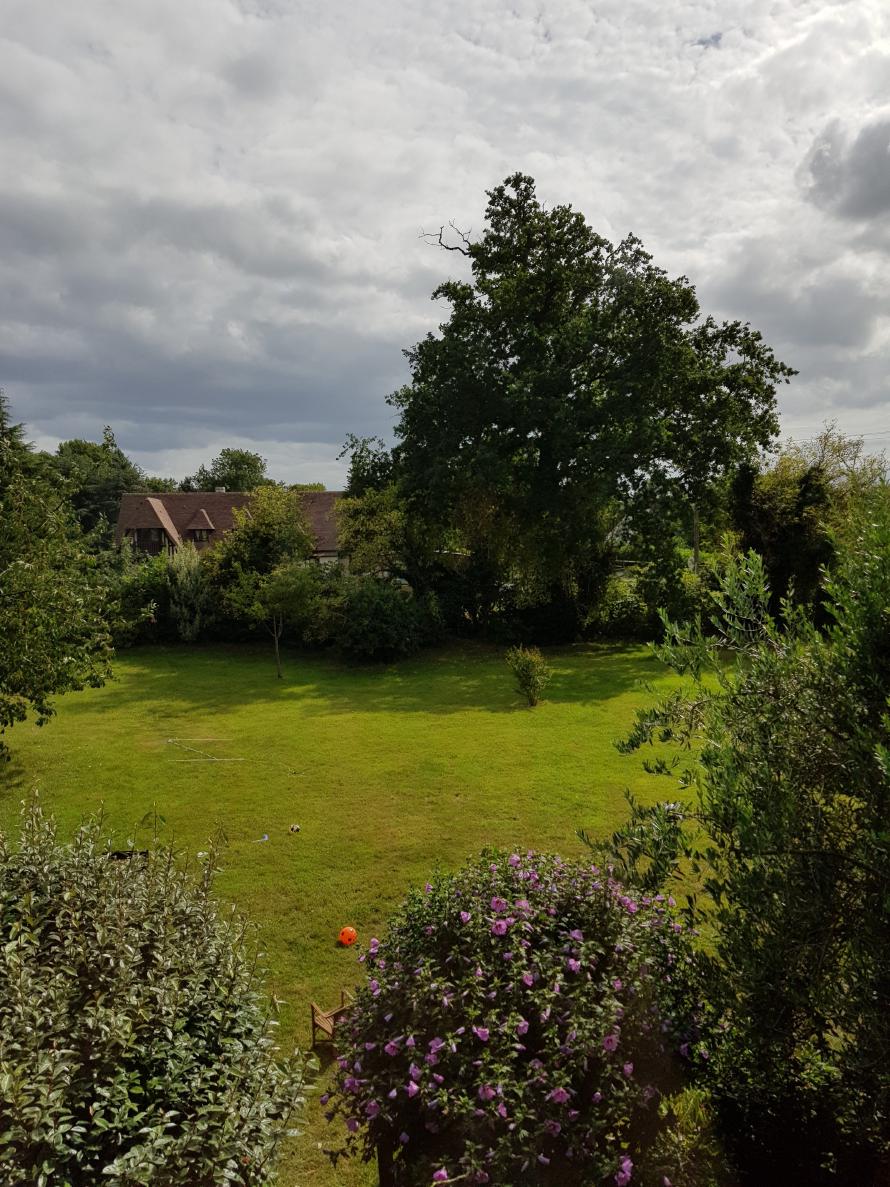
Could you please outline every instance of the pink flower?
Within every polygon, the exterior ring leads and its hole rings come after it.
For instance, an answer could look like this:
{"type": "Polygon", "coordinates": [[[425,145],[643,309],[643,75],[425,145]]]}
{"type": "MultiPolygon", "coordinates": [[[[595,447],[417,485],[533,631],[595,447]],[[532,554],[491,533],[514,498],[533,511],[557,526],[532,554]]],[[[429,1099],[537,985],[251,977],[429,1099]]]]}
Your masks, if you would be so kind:
{"type": "Polygon", "coordinates": [[[509,856],[508,863],[509,865],[514,868],[518,867],[521,863],[521,859],[519,855],[514,853],[509,856]]]}
{"type": "Polygon", "coordinates": [[[520,1019],[516,1027],[516,1033],[521,1036],[527,1034],[529,1027],[529,1023],[524,1019],[520,1019]]]}
{"type": "Polygon", "coordinates": [[[561,1104],[565,1103],[571,1098],[569,1093],[564,1087],[557,1087],[550,1092],[548,1099],[552,1100],[554,1103],[561,1104]]]}
{"type": "Polygon", "coordinates": [[[623,987],[623,983],[620,978],[615,978],[612,983],[613,987],[615,991],[620,991],[623,987]]]}
{"type": "Polygon", "coordinates": [[[346,1128],[351,1133],[357,1132],[360,1124],[357,1118],[350,1117],[346,1121],[346,1128]]]}
{"type": "Polygon", "coordinates": [[[492,911],[499,913],[505,911],[508,905],[506,901],[501,896],[493,896],[490,903],[492,911]]]}
{"type": "Polygon", "coordinates": [[[619,1037],[617,1033],[612,1033],[604,1037],[602,1044],[605,1051],[611,1053],[616,1051],[619,1043],[619,1037]]]}
{"type": "Polygon", "coordinates": [[[496,920],[491,926],[491,934],[498,936],[503,936],[507,933],[508,925],[505,920],[496,920]]]}
{"type": "Polygon", "coordinates": [[[379,1113],[380,1107],[376,1100],[370,1100],[365,1107],[365,1114],[371,1119],[375,1118],[379,1113]]]}
{"type": "Polygon", "coordinates": [[[406,1092],[410,1099],[417,1095],[420,1091],[417,1084],[411,1079],[406,1086],[406,1092]]]}
{"type": "Polygon", "coordinates": [[[567,958],[567,967],[570,972],[575,973],[579,972],[581,967],[580,961],[573,958],[567,958]]]}
{"type": "Polygon", "coordinates": [[[569,934],[571,939],[575,940],[577,942],[582,942],[584,938],[583,933],[578,929],[573,929],[569,934]]]}
{"type": "Polygon", "coordinates": [[[619,1169],[614,1178],[617,1187],[625,1187],[631,1181],[633,1169],[633,1162],[628,1156],[623,1156],[619,1163],[619,1169]]]}
{"type": "Polygon", "coordinates": [[[435,1183],[447,1182],[449,1177],[447,1170],[443,1167],[438,1169],[432,1176],[432,1181],[435,1183]]]}
{"type": "Polygon", "coordinates": [[[399,1142],[404,1145],[410,1141],[409,1135],[403,1131],[399,1136],[399,1142]]]}
{"type": "Polygon", "coordinates": [[[494,1098],[496,1094],[496,1090],[491,1085],[483,1084],[478,1088],[478,1097],[484,1101],[488,1101],[494,1098]]]}
{"type": "Polygon", "coordinates": [[[435,1037],[427,1043],[432,1054],[437,1052],[446,1045],[443,1039],[439,1037],[435,1037]]]}
{"type": "Polygon", "coordinates": [[[467,924],[471,919],[471,914],[463,909],[460,913],[460,919],[463,924],[467,924]]]}
{"type": "Polygon", "coordinates": [[[627,1077],[632,1077],[634,1069],[634,1064],[631,1062],[626,1062],[623,1066],[623,1074],[627,1077]]]}
{"type": "Polygon", "coordinates": [[[473,1026],[472,1029],[477,1038],[482,1042],[487,1042],[490,1034],[489,1029],[485,1027],[473,1026]]]}
{"type": "Polygon", "coordinates": [[[525,972],[522,976],[522,980],[523,984],[527,987],[531,987],[534,983],[534,975],[530,972],[525,972]]]}

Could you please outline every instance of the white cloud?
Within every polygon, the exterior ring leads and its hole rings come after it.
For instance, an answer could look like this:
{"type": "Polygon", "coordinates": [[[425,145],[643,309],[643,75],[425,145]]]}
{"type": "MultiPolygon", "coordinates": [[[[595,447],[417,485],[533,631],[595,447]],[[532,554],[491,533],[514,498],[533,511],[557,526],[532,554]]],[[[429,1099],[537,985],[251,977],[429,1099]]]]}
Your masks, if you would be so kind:
{"type": "Polygon", "coordinates": [[[7,113],[0,130],[0,377],[17,411],[41,439],[98,433],[110,421],[126,449],[184,471],[225,443],[264,450],[282,477],[305,478],[307,466],[342,475],[334,459],[346,431],[387,433],[392,417],[383,397],[406,376],[401,352],[440,319],[428,293],[460,263],[431,249],[417,234],[448,219],[479,229],[486,190],[517,168],[533,173],[546,202],[570,201],[611,239],[634,230],[661,265],[696,282],[705,310],[754,322],[801,376],[781,397],[789,418],[835,416],[848,427],[890,424],[885,386],[890,324],[882,272],[890,239],[884,195],[890,19],[884,0],[694,0],[666,6],[650,0],[458,0],[447,6],[269,0],[131,0],[124,6],[96,0],[61,6],[49,0],[8,0],[0,49],[0,98],[7,113]]]}

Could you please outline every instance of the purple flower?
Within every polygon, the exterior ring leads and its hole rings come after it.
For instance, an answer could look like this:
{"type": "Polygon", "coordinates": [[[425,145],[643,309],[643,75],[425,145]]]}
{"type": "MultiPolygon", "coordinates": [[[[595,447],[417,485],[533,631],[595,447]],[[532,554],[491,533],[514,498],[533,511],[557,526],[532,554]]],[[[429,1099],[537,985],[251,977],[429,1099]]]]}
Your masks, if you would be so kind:
{"type": "Polygon", "coordinates": [[[422,1075],[422,1069],[412,1062],[409,1068],[409,1075],[412,1080],[417,1081],[421,1079],[422,1075]]]}
{"type": "Polygon", "coordinates": [[[542,1153],[537,1156],[537,1161],[541,1164],[546,1166],[550,1164],[550,1159],[542,1153]]]}
{"type": "Polygon", "coordinates": [[[493,896],[490,903],[492,911],[499,913],[505,911],[508,906],[506,900],[499,896],[493,896]]]}
{"type": "Polygon", "coordinates": [[[482,1100],[487,1101],[492,1100],[496,1094],[496,1090],[490,1085],[484,1084],[479,1087],[477,1096],[482,1100]]]}
{"type": "Polygon", "coordinates": [[[547,1098],[558,1104],[565,1104],[570,1098],[570,1094],[564,1087],[557,1087],[552,1090],[547,1098]]]}
{"type": "Polygon", "coordinates": [[[509,856],[508,863],[511,867],[515,868],[519,866],[521,862],[521,859],[519,855],[514,853],[509,856]]]}
{"type": "Polygon", "coordinates": [[[360,1124],[358,1118],[351,1117],[346,1120],[346,1128],[351,1133],[356,1133],[360,1124]]]}
{"type": "Polygon", "coordinates": [[[520,1019],[516,1027],[516,1033],[521,1036],[527,1034],[529,1027],[529,1023],[524,1019],[520,1019]]]}
{"type": "Polygon", "coordinates": [[[444,1040],[439,1037],[435,1037],[427,1043],[432,1054],[438,1052],[445,1044],[444,1040]]]}
{"type": "Polygon", "coordinates": [[[410,1140],[409,1135],[404,1131],[400,1133],[398,1141],[402,1144],[407,1144],[410,1140]]]}
{"type": "Polygon", "coordinates": [[[689,1054],[689,1044],[685,1042],[680,1045],[679,1050],[679,1054],[684,1058],[688,1058],[689,1054]]]}
{"type": "Polygon", "coordinates": [[[376,937],[372,937],[369,942],[369,950],[372,954],[376,953],[379,946],[379,941],[376,937]]]}
{"type": "Polygon", "coordinates": [[[477,1038],[482,1042],[487,1042],[490,1034],[489,1029],[485,1027],[473,1026],[472,1029],[477,1038]]]}
{"type": "Polygon", "coordinates": [[[460,913],[460,919],[463,924],[467,924],[471,919],[471,914],[463,909],[460,913]]]}
{"type": "Polygon", "coordinates": [[[489,1176],[484,1170],[478,1170],[474,1176],[474,1180],[475,1182],[484,1184],[489,1182],[489,1176]]]}
{"type": "Polygon", "coordinates": [[[508,923],[504,920],[496,920],[491,926],[491,934],[498,936],[504,936],[508,930],[508,923]]]}
{"type": "Polygon", "coordinates": [[[371,1119],[375,1118],[379,1113],[380,1107],[376,1100],[370,1100],[365,1107],[365,1114],[371,1119]]]}
{"type": "Polygon", "coordinates": [[[615,978],[612,983],[613,987],[615,991],[620,991],[623,987],[623,983],[620,978],[615,978]]]}
{"type": "Polygon", "coordinates": [[[388,1099],[393,1100],[397,1099],[397,1089],[393,1088],[388,1094],[388,1099]]]}
{"type": "Polygon", "coordinates": [[[431,884],[427,881],[424,888],[426,894],[430,894],[433,888],[431,884]]]}
{"type": "Polygon", "coordinates": [[[502,1119],[506,1119],[508,1115],[506,1107],[503,1102],[498,1105],[496,1110],[498,1114],[502,1119]]]}
{"type": "Polygon", "coordinates": [[[399,1050],[398,1044],[396,1042],[390,1041],[385,1044],[384,1049],[385,1053],[389,1056],[392,1057],[398,1054],[399,1050]]]}
{"type": "Polygon", "coordinates": [[[596,1091],[591,1098],[593,1103],[596,1104],[601,1103],[603,1097],[601,1091],[596,1091]]]}
{"type": "Polygon", "coordinates": [[[611,1053],[616,1051],[619,1043],[619,1037],[617,1033],[612,1033],[604,1037],[602,1044],[605,1051],[611,1053]]]}
{"type": "Polygon", "coordinates": [[[369,989],[371,993],[375,997],[379,995],[380,989],[379,983],[373,979],[369,983],[369,989]]]}
{"type": "Polygon", "coordinates": [[[409,1036],[406,1040],[406,1047],[410,1048],[414,1048],[416,1044],[415,1045],[415,1040],[413,1036],[409,1036]]]}
{"type": "Polygon", "coordinates": [[[447,1182],[449,1177],[447,1170],[443,1167],[438,1169],[432,1176],[432,1181],[435,1183],[447,1182]]]}
{"type": "Polygon", "coordinates": [[[516,900],[514,905],[516,910],[526,912],[530,910],[530,904],[528,900],[524,898],[521,898],[516,900]]]}
{"type": "Polygon", "coordinates": [[[581,965],[579,960],[572,958],[568,958],[566,963],[569,971],[573,973],[576,973],[580,971],[581,965]]]}
{"type": "Polygon", "coordinates": [[[530,972],[526,971],[522,976],[522,981],[525,986],[529,987],[533,986],[534,982],[534,975],[530,972]]]}
{"type": "Polygon", "coordinates": [[[634,1064],[631,1062],[626,1062],[623,1066],[623,1074],[627,1077],[632,1077],[634,1069],[634,1064]]]}
{"type": "Polygon", "coordinates": [[[552,1119],[548,1119],[545,1124],[545,1130],[549,1135],[554,1137],[558,1136],[561,1131],[561,1125],[559,1122],[552,1119]]]}
{"type": "Polygon", "coordinates": [[[625,1156],[620,1159],[618,1171],[614,1177],[617,1187],[625,1187],[631,1181],[634,1164],[629,1157],[625,1156]]]}
{"type": "Polygon", "coordinates": [[[410,1099],[417,1095],[420,1091],[417,1084],[411,1079],[406,1086],[406,1092],[410,1099]]]}
{"type": "Polygon", "coordinates": [[[577,942],[582,942],[584,938],[583,932],[578,929],[573,929],[569,934],[571,939],[575,940],[577,942]]]}
{"type": "Polygon", "coordinates": [[[365,1042],[364,1047],[365,1051],[368,1052],[373,1051],[377,1046],[376,1042],[365,1042]]]}

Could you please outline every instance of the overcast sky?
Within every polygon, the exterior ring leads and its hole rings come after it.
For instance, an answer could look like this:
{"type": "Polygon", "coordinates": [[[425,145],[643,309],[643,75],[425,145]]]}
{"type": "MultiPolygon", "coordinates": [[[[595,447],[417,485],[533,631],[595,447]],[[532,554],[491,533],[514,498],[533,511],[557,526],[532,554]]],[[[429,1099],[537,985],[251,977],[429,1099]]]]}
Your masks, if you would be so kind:
{"type": "Polygon", "coordinates": [[[804,439],[830,417],[877,449],[890,445],[890,5],[884,0],[452,0],[449,4],[374,0],[0,0],[0,382],[40,447],[74,435],[97,439],[109,422],[125,450],[151,472],[181,476],[228,444],[260,450],[276,478],[340,485],[343,470],[335,458],[346,433],[391,435],[392,414],[384,399],[408,375],[401,352],[443,319],[428,294],[461,263],[421,241],[418,233],[448,220],[480,229],[486,191],[516,169],[533,174],[546,203],[571,202],[607,238],[637,233],[660,266],[693,280],[705,311],[750,321],[800,375],[780,396],[784,428],[804,439]]]}

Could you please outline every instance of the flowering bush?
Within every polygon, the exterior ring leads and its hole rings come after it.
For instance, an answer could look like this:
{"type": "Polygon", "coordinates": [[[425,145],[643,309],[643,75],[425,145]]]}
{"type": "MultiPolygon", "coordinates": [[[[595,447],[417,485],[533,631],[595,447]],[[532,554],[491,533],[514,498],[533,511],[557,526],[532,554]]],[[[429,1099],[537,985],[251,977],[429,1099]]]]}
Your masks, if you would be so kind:
{"type": "Polygon", "coordinates": [[[661,1124],[656,1101],[672,1077],[669,1045],[678,1043],[659,1004],[684,953],[684,938],[663,897],[634,899],[599,868],[530,852],[523,855],[486,855],[454,875],[442,875],[406,900],[383,941],[371,940],[367,954],[368,980],[341,1031],[338,1083],[329,1117],[341,1116],[348,1131],[344,1152],[382,1159],[381,1182],[424,1184],[460,1179],[469,1183],[554,1183],[663,1184],[664,1176],[641,1178],[639,1165],[661,1124]]]}

